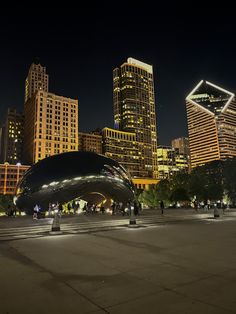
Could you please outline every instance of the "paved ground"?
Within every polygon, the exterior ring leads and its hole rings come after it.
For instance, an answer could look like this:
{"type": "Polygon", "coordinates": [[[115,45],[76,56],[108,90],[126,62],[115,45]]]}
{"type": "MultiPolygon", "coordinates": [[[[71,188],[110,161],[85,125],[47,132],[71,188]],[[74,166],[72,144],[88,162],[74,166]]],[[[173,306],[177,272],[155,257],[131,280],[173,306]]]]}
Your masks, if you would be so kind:
{"type": "MultiPolygon", "coordinates": [[[[212,219],[212,215],[204,214],[194,219],[177,219],[173,222],[170,217],[153,219],[154,224],[148,223],[139,228],[133,229],[127,227],[123,224],[119,229],[104,231],[98,228],[94,231],[72,234],[66,233],[62,235],[50,236],[45,233],[40,237],[16,240],[11,238],[0,242],[0,263],[1,267],[0,278],[0,314],[29,313],[93,313],[97,314],[104,313],[187,313],[210,313],[215,314],[236,313],[236,216],[231,212],[219,219],[212,219]]],[[[1,229],[2,233],[9,233],[9,226],[1,229]]],[[[32,227],[23,225],[23,230],[32,227]]],[[[183,217],[192,216],[185,213],[183,217]]],[[[168,213],[173,218],[174,214],[168,213]]],[[[2,219],[0,225],[4,224],[2,219]]]]}
{"type": "MultiPolygon", "coordinates": [[[[174,219],[180,220],[186,218],[192,218],[213,217],[214,215],[213,210],[206,211],[201,209],[197,212],[192,209],[164,209],[164,215],[161,215],[161,210],[154,210],[146,209],[142,211],[140,216],[137,216],[137,219],[147,218],[152,216],[161,219],[176,218],[174,219]]],[[[87,215],[81,214],[72,215],[64,214],[61,219],[61,224],[82,223],[92,221],[90,222],[99,221],[114,221],[123,220],[128,221],[130,216],[123,216],[120,214],[115,215],[107,214],[102,215],[101,213],[87,215]]],[[[14,227],[23,227],[45,225],[51,224],[53,218],[45,218],[37,220],[33,220],[31,216],[17,216],[15,219],[14,217],[0,216],[0,230],[5,228],[14,227]]],[[[230,209],[225,212],[225,216],[236,215],[236,209],[230,209]]]]}

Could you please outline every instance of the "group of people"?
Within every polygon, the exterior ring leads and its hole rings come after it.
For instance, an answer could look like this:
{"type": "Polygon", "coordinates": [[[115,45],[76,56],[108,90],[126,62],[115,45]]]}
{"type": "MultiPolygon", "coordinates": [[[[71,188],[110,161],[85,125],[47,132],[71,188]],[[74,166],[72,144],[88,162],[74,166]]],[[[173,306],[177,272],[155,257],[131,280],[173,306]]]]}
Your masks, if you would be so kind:
{"type": "Polygon", "coordinates": [[[59,216],[61,216],[63,211],[68,213],[69,214],[77,214],[75,213],[79,210],[80,206],[79,202],[75,202],[75,200],[71,201],[73,202],[68,202],[67,204],[63,205],[62,203],[56,202],[55,204],[53,203],[49,203],[48,209],[48,213],[49,217],[52,213],[57,212],[59,216]]]}
{"type": "Polygon", "coordinates": [[[199,202],[196,200],[194,200],[191,204],[191,205],[197,212],[200,209],[207,211],[213,208],[213,209],[218,208],[216,209],[221,209],[225,210],[228,206],[228,204],[223,202],[220,200],[215,201],[211,202],[209,199],[204,201],[199,202]]]}
{"type": "MultiPolygon", "coordinates": [[[[133,201],[129,200],[126,204],[121,202],[115,201],[112,202],[111,207],[112,215],[121,214],[124,216],[126,215],[130,216],[132,212],[136,216],[140,214],[142,207],[140,202],[136,200],[133,201]]],[[[63,212],[75,214],[79,211],[80,205],[79,201],[73,201],[63,205],[63,204],[58,202],[54,203],[49,203],[48,208],[48,217],[56,213],[60,218],[63,212]]],[[[84,214],[94,214],[100,211],[103,215],[105,212],[105,208],[103,204],[99,205],[89,202],[85,202],[82,208],[81,208],[84,214]]],[[[33,219],[38,219],[44,217],[44,212],[39,204],[35,204],[33,211],[33,219]]]]}
{"type": "MultiPolygon", "coordinates": [[[[57,213],[60,217],[63,209],[62,204],[58,203],[54,203],[56,204],[49,203],[48,210],[48,216],[51,216],[53,211],[53,213],[57,213]]],[[[39,204],[35,204],[34,208],[33,209],[33,219],[38,219],[43,218],[45,217],[45,213],[42,208],[39,204]]]]}
{"type": "Polygon", "coordinates": [[[112,205],[111,206],[112,211],[112,215],[119,214],[126,215],[130,216],[131,214],[132,209],[135,216],[139,215],[141,210],[142,210],[141,204],[140,202],[135,200],[136,201],[128,201],[126,205],[121,202],[119,202],[113,201],[112,205]]]}
{"type": "Polygon", "coordinates": [[[10,217],[16,217],[17,211],[16,206],[12,205],[9,204],[6,211],[6,215],[10,217]]]}
{"type": "Polygon", "coordinates": [[[95,204],[88,202],[87,203],[85,202],[82,211],[83,209],[84,214],[88,215],[91,214],[96,214],[99,210],[103,215],[105,212],[105,208],[103,204],[102,204],[99,208],[97,204],[95,204]]]}

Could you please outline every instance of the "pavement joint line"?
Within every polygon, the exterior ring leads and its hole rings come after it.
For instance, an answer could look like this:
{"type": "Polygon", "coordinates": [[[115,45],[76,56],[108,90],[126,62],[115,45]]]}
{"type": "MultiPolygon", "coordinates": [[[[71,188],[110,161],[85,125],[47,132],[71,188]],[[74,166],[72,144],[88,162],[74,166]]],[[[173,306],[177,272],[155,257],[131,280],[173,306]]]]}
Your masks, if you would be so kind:
{"type": "Polygon", "coordinates": [[[150,292],[143,295],[134,297],[130,299],[117,303],[111,305],[106,307],[107,309],[111,309],[116,306],[121,305],[126,305],[124,304],[129,303],[133,301],[138,300],[145,297],[150,296],[154,296],[154,295],[162,293],[164,290],[165,292],[165,289],[161,289],[163,290],[152,292],[151,294],[150,292]]]}
{"type": "MultiPolygon", "coordinates": [[[[58,280],[63,283],[71,289],[77,294],[85,299],[98,308],[106,313],[110,314],[110,312],[105,309],[105,308],[101,306],[91,299],[79,291],[68,283],[66,281],[62,280],[61,280],[57,278],[57,280],[58,280]]],[[[53,277],[57,277],[56,275],[50,272],[53,277]]]]}
{"type": "Polygon", "coordinates": [[[68,283],[65,281],[60,279],[60,277],[55,273],[49,270],[35,262],[32,263],[32,260],[24,255],[23,253],[19,252],[20,251],[16,248],[12,247],[10,248],[15,252],[21,257],[25,258],[30,261],[29,262],[30,266],[49,274],[58,281],[62,283],[67,286],[74,291],[74,292],[82,297],[98,308],[102,310],[106,313],[110,314],[110,312],[89,298],[85,295],[81,293],[76,289],[68,283]]]}
{"type": "Polygon", "coordinates": [[[167,289],[173,293],[176,293],[178,295],[185,297],[185,298],[193,300],[206,305],[211,306],[214,308],[221,309],[225,310],[223,311],[228,311],[232,313],[236,313],[235,310],[232,310],[230,309],[217,304],[215,304],[205,301],[201,299],[190,296],[189,296],[186,294],[182,292],[177,291],[173,289],[167,289]]]}

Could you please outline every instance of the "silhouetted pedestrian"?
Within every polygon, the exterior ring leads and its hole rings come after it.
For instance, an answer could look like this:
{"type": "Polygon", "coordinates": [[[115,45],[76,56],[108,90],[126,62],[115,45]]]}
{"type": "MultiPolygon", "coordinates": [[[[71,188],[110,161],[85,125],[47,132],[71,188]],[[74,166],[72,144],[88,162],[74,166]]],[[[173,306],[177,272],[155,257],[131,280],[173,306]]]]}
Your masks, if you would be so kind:
{"type": "Polygon", "coordinates": [[[61,202],[58,206],[58,216],[61,217],[62,215],[63,207],[61,202]]]}
{"type": "Polygon", "coordinates": [[[112,215],[114,215],[115,214],[116,204],[114,201],[111,206],[112,210],[112,215]]]}
{"type": "Polygon", "coordinates": [[[39,207],[37,204],[34,206],[33,213],[33,219],[38,219],[39,207]]]}
{"type": "Polygon", "coordinates": [[[129,201],[127,203],[128,213],[129,217],[131,214],[131,201],[129,201]]]}
{"type": "Polygon", "coordinates": [[[134,215],[137,216],[138,214],[138,205],[136,201],[134,201],[134,215]]]}
{"type": "Polygon", "coordinates": [[[164,214],[164,204],[163,200],[161,200],[160,205],[161,210],[161,214],[164,214]]]}
{"type": "Polygon", "coordinates": [[[100,210],[102,213],[103,215],[105,213],[105,209],[104,205],[101,205],[100,210]]]}

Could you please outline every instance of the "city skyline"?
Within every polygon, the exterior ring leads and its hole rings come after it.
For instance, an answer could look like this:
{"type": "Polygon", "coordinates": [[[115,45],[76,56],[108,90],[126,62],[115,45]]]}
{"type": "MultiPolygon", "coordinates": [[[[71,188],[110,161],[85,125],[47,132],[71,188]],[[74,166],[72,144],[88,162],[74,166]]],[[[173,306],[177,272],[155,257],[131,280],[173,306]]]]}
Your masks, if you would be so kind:
{"type": "MultiPolygon", "coordinates": [[[[155,94],[158,131],[160,145],[169,145],[172,139],[187,135],[187,123],[185,103],[185,98],[193,86],[203,78],[227,89],[235,92],[236,88],[235,72],[236,64],[234,60],[236,48],[232,39],[236,31],[234,22],[222,17],[220,22],[204,13],[199,18],[196,26],[182,19],[184,13],[173,15],[174,7],[170,11],[171,16],[167,20],[158,13],[154,21],[150,12],[149,31],[141,24],[129,32],[124,25],[116,25],[113,20],[117,15],[116,11],[113,16],[101,12],[105,6],[96,7],[91,11],[82,10],[83,16],[80,20],[73,15],[64,18],[63,23],[58,23],[56,18],[47,13],[38,20],[39,14],[29,16],[27,22],[21,15],[12,17],[9,12],[5,12],[1,19],[2,47],[0,54],[0,60],[1,72],[0,77],[2,84],[0,95],[0,109],[1,123],[8,107],[14,107],[18,110],[23,110],[24,96],[24,83],[30,64],[37,60],[46,67],[50,78],[50,92],[79,100],[79,130],[83,132],[90,131],[98,127],[113,127],[112,78],[112,70],[129,57],[133,57],[146,63],[153,65],[155,94]],[[114,27],[112,35],[107,29],[109,25],[114,27]],[[25,32],[26,25],[32,26],[25,32]],[[94,115],[90,114],[92,108],[94,115]]],[[[137,9],[133,9],[132,15],[137,15],[137,9]]]]}

